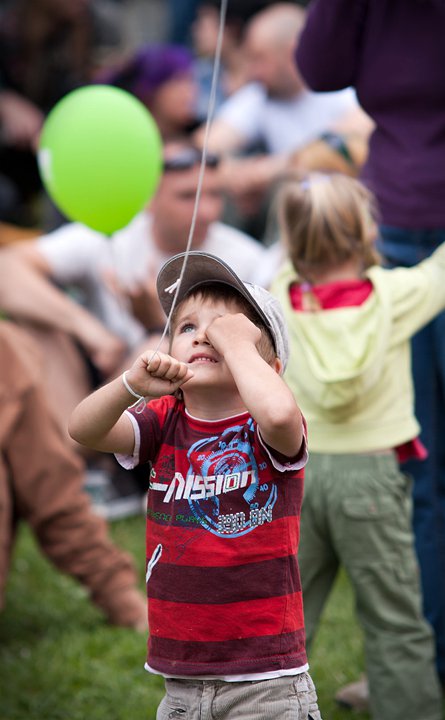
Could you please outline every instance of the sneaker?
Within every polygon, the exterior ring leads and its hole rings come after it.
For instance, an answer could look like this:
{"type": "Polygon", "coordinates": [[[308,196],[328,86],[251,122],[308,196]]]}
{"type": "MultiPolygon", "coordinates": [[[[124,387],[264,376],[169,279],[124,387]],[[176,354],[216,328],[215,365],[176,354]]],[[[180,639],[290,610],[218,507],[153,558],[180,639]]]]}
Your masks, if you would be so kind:
{"type": "Polygon", "coordinates": [[[363,675],[358,681],[349,684],[340,689],[335,696],[336,702],[343,707],[353,710],[360,711],[364,711],[369,710],[369,688],[366,676],[363,675]]]}
{"type": "Polygon", "coordinates": [[[109,473],[105,470],[97,468],[87,468],[84,489],[90,495],[93,508],[96,513],[107,520],[115,520],[141,514],[143,510],[143,497],[131,474],[127,471],[109,473]]]}

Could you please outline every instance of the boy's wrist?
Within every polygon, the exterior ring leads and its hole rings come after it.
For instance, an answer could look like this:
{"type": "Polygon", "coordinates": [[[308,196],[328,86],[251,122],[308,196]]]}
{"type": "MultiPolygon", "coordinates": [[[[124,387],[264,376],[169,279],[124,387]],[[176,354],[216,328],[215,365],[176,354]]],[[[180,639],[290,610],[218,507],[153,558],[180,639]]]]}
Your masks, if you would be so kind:
{"type": "Polygon", "coordinates": [[[122,373],[121,378],[123,384],[128,393],[132,396],[138,400],[139,400],[144,397],[134,390],[127,378],[127,376],[128,370],[122,373]]]}
{"type": "Polygon", "coordinates": [[[128,371],[124,371],[121,376],[121,380],[125,390],[136,400],[128,407],[135,408],[137,412],[142,412],[145,406],[145,397],[136,392],[128,381],[127,376],[128,371]]]}

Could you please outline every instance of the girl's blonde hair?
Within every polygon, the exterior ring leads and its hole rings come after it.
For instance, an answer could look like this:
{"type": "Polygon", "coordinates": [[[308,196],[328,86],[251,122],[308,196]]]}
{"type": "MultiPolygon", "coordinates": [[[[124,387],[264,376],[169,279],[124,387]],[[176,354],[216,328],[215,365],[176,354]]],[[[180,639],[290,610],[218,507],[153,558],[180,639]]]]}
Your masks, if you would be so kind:
{"type": "Polygon", "coordinates": [[[375,247],[375,242],[377,231],[377,212],[375,198],[360,181],[338,173],[327,175],[312,173],[301,181],[289,181],[282,187],[278,196],[278,218],[281,232],[290,258],[296,271],[303,281],[311,283],[317,275],[355,258],[361,261],[363,270],[380,262],[380,257],[375,247]]]}

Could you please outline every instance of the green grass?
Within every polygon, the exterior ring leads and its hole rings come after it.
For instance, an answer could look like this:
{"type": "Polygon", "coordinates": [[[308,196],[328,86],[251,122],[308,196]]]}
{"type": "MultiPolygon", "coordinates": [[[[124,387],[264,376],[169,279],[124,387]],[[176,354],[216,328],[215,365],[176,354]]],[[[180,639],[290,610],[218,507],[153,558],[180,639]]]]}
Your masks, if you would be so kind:
{"type": "MultiPolygon", "coordinates": [[[[131,631],[108,626],[100,613],[89,601],[83,588],[71,579],[55,571],[40,553],[27,529],[22,527],[17,540],[8,587],[5,610],[0,615],[0,720],[155,720],[157,706],[163,694],[163,679],[147,674],[143,668],[146,638],[131,631]]],[[[341,574],[327,606],[311,657],[311,673],[317,687],[323,720],[364,720],[368,714],[355,714],[338,708],[333,700],[334,692],[345,683],[356,679],[363,669],[363,657],[361,635],[353,615],[352,597],[347,579],[341,574]]],[[[143,577],[144,555],[144,523],[141,517],[112,523],[111,531],[115,541],[133,554],[143,577]]]]}

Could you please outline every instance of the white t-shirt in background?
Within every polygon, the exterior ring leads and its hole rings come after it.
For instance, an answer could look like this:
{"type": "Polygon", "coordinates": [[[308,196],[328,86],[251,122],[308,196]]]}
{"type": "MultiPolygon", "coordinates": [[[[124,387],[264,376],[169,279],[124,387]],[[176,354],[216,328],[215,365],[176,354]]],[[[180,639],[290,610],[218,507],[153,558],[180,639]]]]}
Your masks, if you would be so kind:
{"type": "Polygon", "coordinates": [[[314,140],[323,132],[329,129],[344,115],[358,107],[355,91],[351,88],[335,92],[317,93],[307,90],[300,91],[294,99],[284,100],[269,97],[261,84],[249,83],[230,96],[222,105],[216,118],[225,122],[245,137],[248,146],[262,142],[265,146],[266,151],[272,154],[286,153],[297,149],[314,140]]]}

